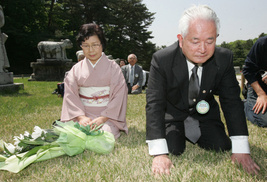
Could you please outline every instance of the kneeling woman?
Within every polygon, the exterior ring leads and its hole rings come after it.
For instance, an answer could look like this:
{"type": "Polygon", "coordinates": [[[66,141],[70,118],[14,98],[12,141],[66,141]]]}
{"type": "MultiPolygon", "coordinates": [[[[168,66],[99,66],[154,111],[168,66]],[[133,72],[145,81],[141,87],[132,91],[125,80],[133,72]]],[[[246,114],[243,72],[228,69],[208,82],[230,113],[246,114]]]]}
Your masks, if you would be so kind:
{"type": "Polygon", "coordinates": [[[84,126],[88,125],[93,126],[94,122],[97,126],[103,124],[101,129],[112,133],[117,139],[120,135],[120,130],[128,133],[128,129],[126,123],[127,93],[127,88],[124,77],[118,64],[114,61],[108,59],[104,52],[106,41],[101,27],[95,24],[83,24],[80,29],[77,40],[78,45],[80,45],[84,53],[85,57],[83,60],[75,64],[69,72],[64,81],[65,85],[65,94],[63,99],[63,103],[61,117],[61,122],[73,120],[84,126]]]}

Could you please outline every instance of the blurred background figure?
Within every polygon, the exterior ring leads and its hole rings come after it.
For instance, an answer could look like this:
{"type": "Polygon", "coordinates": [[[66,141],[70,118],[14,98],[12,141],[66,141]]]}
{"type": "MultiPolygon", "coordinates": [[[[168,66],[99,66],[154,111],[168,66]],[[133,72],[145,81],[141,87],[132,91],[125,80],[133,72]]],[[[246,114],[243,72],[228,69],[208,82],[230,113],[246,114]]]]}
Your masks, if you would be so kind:
{"type": "Polygon", "coordinates": [[[125,65],[126,65],[125,60],[123,59],[121,59],[119,63],[120,68],[121,67],[125,65]]]}
{"type": "Polygon", "coordinates": [[[78,62],[84,59],[85,57],[83,51],[84,50],[80,50],[76,52],[77,60],[78,62]]]}

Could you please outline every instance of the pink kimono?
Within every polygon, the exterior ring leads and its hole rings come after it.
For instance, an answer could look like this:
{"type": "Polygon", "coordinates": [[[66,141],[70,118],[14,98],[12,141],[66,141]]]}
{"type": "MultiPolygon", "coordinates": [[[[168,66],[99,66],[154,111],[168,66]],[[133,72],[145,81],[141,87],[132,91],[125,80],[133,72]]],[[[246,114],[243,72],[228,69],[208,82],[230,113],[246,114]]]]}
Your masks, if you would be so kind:
{"type": "Polygon", "coordinates": [[[64,81],[65,92],[64,94],[61,118],[61,122],[73,120],[78,116],[84,115],[92,119],[94,119],[100,116],[111,118],[105,122],[102,128],[104,130],[113,133],[116,139],[120,136],[120,129],[128,134],[128,130],[126,122],[127,96],[128,91],[124,77],[118,64],[114,61],[108,59],[104,53],[100,59],[96,64],[94,68],[87,58],[84,59],[73,66],[66,77],[64,81]]]}

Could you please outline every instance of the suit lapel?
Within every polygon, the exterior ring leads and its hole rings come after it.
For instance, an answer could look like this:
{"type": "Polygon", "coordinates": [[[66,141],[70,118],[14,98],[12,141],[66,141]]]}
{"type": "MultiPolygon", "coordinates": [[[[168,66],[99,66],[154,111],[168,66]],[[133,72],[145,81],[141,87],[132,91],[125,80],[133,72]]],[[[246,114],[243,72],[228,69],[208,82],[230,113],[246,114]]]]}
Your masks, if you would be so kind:
{"type": "MultiPolygon", "coordinates": [[[[182,51],[178,46],[178,52],[174,57],[174,61],[172,70],[175,77],[177,81],[177,85],[179,88],[179,90],[185,106],[188,107],[188,95],[189,77],[188,68],[185,56],[183,55],[182,51]]],[[[200,91],[198,99],[200,100],[204,99],[206,94],[213,91],[216,75],[218,71],[218,67],[215,60],[214,56],[211,58],[205,63],[203,65],[202,77],[201,82],[200,91]]]]}
{"type": "Polygon", "coordinates": [[[172,70],[177,81],[177,86],[180,91],[180,92],[184,105],[188,105],[188,87],[189,83],[188,68],[186,61],[186,59],[182,52],[180,48],[179,47],[178,53],[175,54],[174,58],[174,62],[172,70]]]}
{"type": "Polygon", "coordinates": [[[136,79],[135,75],[139,73],[138,72],[137,66],[135,63],[134,71],[134,85],[137,84],[137,77],[136,79]]]}
{"type": "Polygon", "coordinates": [[[218,71],[218,65],[217,67],[216,62],[214,56],[206,62],[203,66],[202,76],[200,90],[199,99],[204,98],[204,97],[207,93],[212,92],[214,87],[216,75],[218,71]]]}
{"type": "Polygon", "coordinates": [[[138,72],[137,65],[135,64],[134,73],[135,74],[133,75],[138,74],[138,72]]]}

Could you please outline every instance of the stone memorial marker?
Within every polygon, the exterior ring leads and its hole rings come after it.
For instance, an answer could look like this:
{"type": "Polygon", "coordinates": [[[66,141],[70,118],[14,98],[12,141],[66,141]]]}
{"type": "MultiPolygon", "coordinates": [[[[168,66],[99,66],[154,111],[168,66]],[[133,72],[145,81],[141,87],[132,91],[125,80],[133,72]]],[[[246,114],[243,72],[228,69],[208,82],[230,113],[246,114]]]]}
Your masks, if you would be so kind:
{"type": "Polygon", "coordinates": [[[38,43],[37,47],[39,51],[41,59],[37,59],[37,62],[31,62],[31,66],[33,69],[33,74],[31,75],[31,79],[28,81],[63,81],[65,73],[66,72],[70,70],[71,68],[75,63],[76,62],[72,62],[72,59],[68,59],[66,53],[66,49],[71,49],[73,46],[72,42],[68,39],[64,39],[66,40],[61,40],[60,42],[50,41],[42,41],[38,43]]]}
{"type": "Polygon", "coordinates": [[[6,51],[5,47],[5,43],[8,37],[6,34],[1,32],[1,28],[4,26],[5,22],[4,14],[2,6],[0,4],[0,91],[11,92],[17,91],[21,88],[23,88],[23,84],[21,83],[15,83],[14,85],[13,78],[13,74],[12,72],[8,72],[7,68],[9,68],[10,67],[9,62],[6,51]]]}

